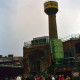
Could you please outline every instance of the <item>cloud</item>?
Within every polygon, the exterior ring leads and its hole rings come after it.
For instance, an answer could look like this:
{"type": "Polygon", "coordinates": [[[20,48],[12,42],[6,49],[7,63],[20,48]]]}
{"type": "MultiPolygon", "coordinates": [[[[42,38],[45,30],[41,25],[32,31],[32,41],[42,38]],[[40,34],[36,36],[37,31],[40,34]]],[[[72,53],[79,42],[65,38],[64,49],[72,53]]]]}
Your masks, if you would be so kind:
{"type": "MultiPolygon", "coordinates": [[[[11,53],[11,54],[13,53],[15,55],[23,55],[23,48],[24,42],[26,42],[32,40],[32,38],[44,36],[48,35],[48,14],[47,16],[44,12],[44,0],[34,0],[36,1],[30,0],[0,0],[0,46],[1,44],[0,49],[0,53],[6,55],[11,53]]],[[[80,23],[79,24],[80,18],[80,7],[79,5],[80,1],[78,0],[77,1],[73,0],[58,0],[59,8],[59,10],[57,14],[57,22],[58,36],[62,37],[67,36],[74,33],[80,33],[79,29],[80,23]]]]}
{"type": "MultiPolygon", "coordinates": [[[[45,24],[43,26],[44,21],[46,23],[44,19],[44,17],[42,13],[40,12],[43,11],[39,8],[42,7],[43,10],[43,3],[42,6],[40,2],[36,0],[37,5],[36,3],[31,0],[27,1],[25,0],[21,1],[23,0],[8,0],[7,2],[3,1],[0,3],[2,4],[1,7],[0,12],[2,11],[2,13],[0,13],[0,14],[2,14],[3,15],[1,19],[0,30],[1,31],[0,34],[1,35],[0,38],[0,45],[1,45],[0,49],[0,53],[4,55],[11,54],[9,53],[13,54],[12,53],[15,55],[23,55],[23,48],[24,42],[32,39],[32,38],[46,35],[48,26],[46,29],[45,24]]],[[[44,9],[43,12],[44,14],[44,9]]]]}
{"type": "Polygon", "coordinates": [[[79,15],[80,17],[80,9],[79,11],[80,7],[78,4],[80,3],[80,1],[78,0],[79,1],[71,0],[65,0],[67,1],[62,0],[64,1],[59,1],[59,8],[60,8],[58,13],[57,16],[57,20],[58,30],[58,34],[60,37],[64,37],[69,35],[74,34],[80,33],[79,28],[80,23],[77,21],[80,20],[79,15]]]}

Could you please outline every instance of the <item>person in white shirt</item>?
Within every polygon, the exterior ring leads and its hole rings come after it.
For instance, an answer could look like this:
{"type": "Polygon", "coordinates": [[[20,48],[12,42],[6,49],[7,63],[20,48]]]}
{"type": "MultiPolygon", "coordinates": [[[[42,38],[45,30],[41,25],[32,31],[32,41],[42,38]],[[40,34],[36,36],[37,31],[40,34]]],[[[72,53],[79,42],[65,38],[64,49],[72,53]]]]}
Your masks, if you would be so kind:
{"type": "Polygon", "coordinates": [[[17,76],[16,80],[21,80],[21,76],[17,76]]]}
{"type": "Polygon", "coordinates": [[[53,75],[51,76],[52,80],[55,80],[55,77],[53,75]]]}

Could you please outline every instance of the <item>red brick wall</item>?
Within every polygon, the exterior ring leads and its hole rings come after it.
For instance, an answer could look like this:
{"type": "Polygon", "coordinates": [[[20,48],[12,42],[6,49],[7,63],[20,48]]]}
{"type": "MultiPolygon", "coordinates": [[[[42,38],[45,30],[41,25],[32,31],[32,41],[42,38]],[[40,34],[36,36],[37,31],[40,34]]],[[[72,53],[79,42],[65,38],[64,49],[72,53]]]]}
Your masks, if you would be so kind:
{"type": "Polygon", "coordinates": [[[66,54],[68,52],[66,51],[70,49],[74,56],[77,62],[79,60],[78,57],[80,57],[80,53],[76,53],[75,43],[76,45],[76,43],[80,43],[80,39],[76,40],[71,40],[64,42],[63,41],[63,46],[64,54],[66,54]]]}

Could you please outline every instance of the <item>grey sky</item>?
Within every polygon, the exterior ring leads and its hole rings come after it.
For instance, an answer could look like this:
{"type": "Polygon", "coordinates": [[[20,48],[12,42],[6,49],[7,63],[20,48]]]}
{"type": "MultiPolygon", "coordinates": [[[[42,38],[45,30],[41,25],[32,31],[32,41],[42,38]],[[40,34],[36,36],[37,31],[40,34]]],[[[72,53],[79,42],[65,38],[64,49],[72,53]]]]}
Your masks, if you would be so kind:
{"type": "MultiPolygon", "coordinates": [[[[48,16],[44,13],[44,9],[43,2],[44,4],[45,0],[0,0],[0,54],[4,55],[13,54],[16,56],[22,56],[23,54],[23,48],[24,42],[30,41],[31,40],[36,37],[47,36],[48,34],[48,16]]],[[[59,10],[56,16],[57,20],[57,26],[58,34],[59,38],[62,38],[72,34],[76,34],[80,33],[80,21],[79,23],[80,19],[80,0],[57,0],[59,5],[59,10]]]]}

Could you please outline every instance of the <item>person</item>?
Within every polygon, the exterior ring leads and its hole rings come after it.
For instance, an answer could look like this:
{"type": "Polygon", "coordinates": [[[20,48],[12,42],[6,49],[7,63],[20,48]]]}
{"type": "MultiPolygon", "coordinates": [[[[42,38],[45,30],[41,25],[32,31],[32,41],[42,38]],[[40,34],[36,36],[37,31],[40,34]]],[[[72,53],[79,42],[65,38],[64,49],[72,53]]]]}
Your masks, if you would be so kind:
{"type": "Polygon", "coordinates": [[[25,79],[27,80],[31,80],[29,76],[25,79]]]}
{"type": "Polygon", "coordinates": [[[60,79],[59,75],[56,75],[56,80],[60,80],[60,79]]]}
{"type": "Polygon", "coordinates": [[[48,78],[50,80],[52,80],[52,78],[50,74],[48,78]]]}
{"type": "Polygon", "coordinates": [[[52,80],[52,78],[48,73],[46,77],[45,75],[45,80],[52,80]]]}
{"type": "Polygon", "coordinates": [[[70,80],[70,78],[71,77],[67,76],[66,80],[70,80]]]}
{"type": "Polygon", "coordinates": [[[44,76],[40,76],[39,80],[44,80],[43,77],[44,76]]]}
{"type": "Polygon", "coordinates": [[[52,80],[55,80],[55,77],[53,75],[51,76],[52,80]]]}
{"type": "Polygon", "coordinates": [[[61,75],[60,80],[64,80],[64,75],[61,75]]]}
{"type": "Polygon", "coordinates": [[[37,74],[36,76],[36,80],[39,80],[39,76],[37,74]]]}
{"type": "Polygon", "coordinates": [[[35,80],[34,76],[32,74],[30,80],[35,80]]]}
{"type": "Polygon", "coordinates": [[[16,80],[17,77],[14,77],[14,80],[16,80]]]}
{"type": "Polygon", "coordinates": [[[21,76],[17,76],[16,80],[21,80],[21,76]]]}

